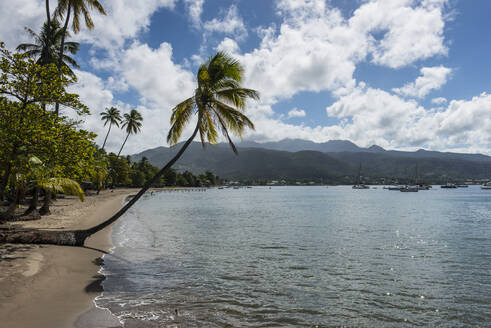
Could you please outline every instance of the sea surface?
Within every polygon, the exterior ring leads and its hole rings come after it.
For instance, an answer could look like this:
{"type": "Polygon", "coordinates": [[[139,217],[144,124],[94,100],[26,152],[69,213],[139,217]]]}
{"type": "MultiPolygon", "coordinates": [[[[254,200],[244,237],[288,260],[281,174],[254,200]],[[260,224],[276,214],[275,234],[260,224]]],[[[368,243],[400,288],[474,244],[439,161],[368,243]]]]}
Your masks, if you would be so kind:
{"type": "Polygon", "coordinates": [[[347,186],[317,187],[255,187],[248,189],[211,189],[204,192],[162,192],[147,195],[124,216],[113,230],[114,254],[104,256],[104,294],[97,299],[97,304],[108,309],[123,321],[125,327],[452,327],[491,327],[491,190],[482,190],[477,186],[459,189],[434,189],[415,193],[404,193],[382,189],[354,190],[347,186]]]}

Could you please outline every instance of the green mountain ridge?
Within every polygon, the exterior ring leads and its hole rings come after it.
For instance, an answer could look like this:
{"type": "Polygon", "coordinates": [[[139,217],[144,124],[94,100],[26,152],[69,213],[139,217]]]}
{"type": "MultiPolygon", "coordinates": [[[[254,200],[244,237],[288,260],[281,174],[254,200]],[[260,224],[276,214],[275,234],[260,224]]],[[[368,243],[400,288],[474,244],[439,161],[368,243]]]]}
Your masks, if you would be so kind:
{"type": "MultiPolygon", "coordinates": [[[[380,147],[361,148],[348,141],[335,142],[336,151],[325,152],[314,150],[291,151],[268,149],[273,147],[285,149],[290,140],[274,144],[238,143],[239,154],[235,155],[226,144],[208,145],[203,149],[200,142],[193,142],[175,166],[178,171],[188,170],[196,174],[209,170],[224,178],[232,180],[267,181],[265,180],[310,181],[328,183],[352,183],[357,180],[360,162],[362,166],[362,175],[367,182],[410,182],[443,183],[450,181],[464,181],[468,179],[480,180],[489,178],[491,174],[491,157],[479,154],[468,154],[448,153],[420,150],[414,152],[388,151],[380,147]],[[343,146],[347,146],[349,150],[343,152],[343,146]]],[[[154,165],[161,167],[179,150],[181,143],[173,147],[159,147],[147,150],[132,156],[132,160],[137,161],[145,156],[154,165]]],[[[293,140],[295,145],[301,144],[307,148],[328,149],[327,143],[311,145],[309,141],[293,140]]]]}

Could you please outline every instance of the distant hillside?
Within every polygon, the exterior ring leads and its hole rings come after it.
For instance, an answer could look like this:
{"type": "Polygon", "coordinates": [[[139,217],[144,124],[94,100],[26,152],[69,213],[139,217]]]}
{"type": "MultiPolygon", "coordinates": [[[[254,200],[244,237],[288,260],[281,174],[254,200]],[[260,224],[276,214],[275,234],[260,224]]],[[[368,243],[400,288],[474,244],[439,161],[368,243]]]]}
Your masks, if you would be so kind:
{"type": "Polygon", "coordinates": [[[377,146],[373,146],[369,148],[361,148],[349,141],[345,140],[333,140],[323,143],[316,143],[311,141],[299,139],[285,139],[277,142],[272,142],[260,143],[248,141],[241,142],[237,144],[238,147],[247,148],[259,148],[292,152],[296,152],[306,150],[317,151],[325,153],[334,152],[357,152],[364,151],[375,152],[384,151],[384,149],[377,146]]]}
{"type": "MultiPolygon", "coordinates": [[[[194,141],[174,167],[179,170],[189,170],[196,174],[209,170],[224,178],[240,180],[261,180],[284,179],[289,181],[304,180],[322,181],[328,183],[351,183],[357,178],[360,162],[362,166],[362,174],[367,179],[393,178],[411,181],[418,177],[426,181],[438,183],[450,180],[461,181],[469,178],[476,179],[485,179],[491,175],[491,157],[478,154],[445,153],[421,150],[415,152],[387,151],[377,146],[361,148],[348,141],[337,140],[320,144],[297,139],[264,144],[244,142],[238,144],[239,156],[235,155],[227,144],[209,145],[203,150],[200,143],[194,141]]],[[[181,144],[171,148],[163,147],[148,150],[132,156],[132,161],[139,161],[144,155],[153,165],[161,166],[177,153],[181,144]]]]}

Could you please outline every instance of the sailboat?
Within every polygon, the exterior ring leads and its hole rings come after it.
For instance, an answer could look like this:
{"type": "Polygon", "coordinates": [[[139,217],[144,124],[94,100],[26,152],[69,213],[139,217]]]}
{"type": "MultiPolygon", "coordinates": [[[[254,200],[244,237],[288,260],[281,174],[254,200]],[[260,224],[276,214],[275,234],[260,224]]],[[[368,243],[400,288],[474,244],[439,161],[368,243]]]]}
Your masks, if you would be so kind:
{"type": "MultiPolygon", "coordinates": [[[[417,185],[406,185],[401,187],[400,190],[402,192],[417,192],[420,190],[428,190],[426,189],[420,189],[420,185],[416,184],[417,185]]],[[[415,183],[418,179],[418,164],[416,164],[416,170],[415,183]]]]}
{"type": "Polygon", "coordinates": [[[370,187],[365,185],[366,184],[361,183],[361,163],[360,163],[358,175],[358,179],[357,184],[354,185],[353,184],[352,189],[370,189],[370,187]]]}

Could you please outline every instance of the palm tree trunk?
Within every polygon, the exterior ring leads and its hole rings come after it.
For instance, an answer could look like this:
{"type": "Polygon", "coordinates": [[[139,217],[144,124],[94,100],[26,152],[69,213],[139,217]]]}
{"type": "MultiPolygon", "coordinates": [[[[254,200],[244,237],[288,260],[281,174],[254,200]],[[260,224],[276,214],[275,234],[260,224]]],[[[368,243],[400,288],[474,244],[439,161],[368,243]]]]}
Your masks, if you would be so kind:
{"type": "Polygon", "coordinates": [[[104,150],[105,145],[109,134],[111,130],[112,124],[110,124],[109,128],[108,133],[107,133],[103,143],[102,150],[104,150]]]}
{"type": "Polygon", "coordinates": [[[45,190],[45,196],[43,205],[40,209],[39,212],[41,215],[47,215],[51,214],[49,207],[51,202],[52,196],[52,195],[51,191],[47,190],[45,190]]]}
{"type": "Polygon", "coordinates": [[[6,211],[1,214],[0,217],[0,222],[4,222],[10,219],[14,216],[16,207],[19,200],[20,193],[20,189],[18,188],[16,188],[16,190],[14,194],[14,197],[12,201],[6,211]]]}
{"type": "Polygon", "coordinates": [[[47,0],[45,1],[46,9],[47,18],[48,28],[48,36],[49,34],[49,30],[51,26],[50,24],[51,24],[50,10],[49,5],[49,0],[47,0]]]}
{"type": "Polygon", "coordinates": [[[184,144],[179,151],[158,173],[145,183],[141,189],[132,199],[110,218],[100,224],[86,230],[57,231],[49,230],[34,230],[4,231],[0,230],[0,243],[20,243],[43,244],[49,244],[71,246],[82,246],[87,238],[92,235],[110,225],[118,219],[141,198],[146,191],[169,169],[173,166],[176,161],[180,158],[195,137],[199,129],[199,118],[198,123],[192,135],[184,144]]]}
{"type": "Polygon", "coordinates": [[[121,152],[130,134],[128,133],[119,151],[117,155],[117,158],[119,158],[121,152]]]}
{"type": "Polygon", "coordinates": [[[26,216],[37,210],[38,202],[39,204],[39,193],[40,187],[37,186],[33,189],[33,193],[31,202],[29,208],[24,212],[23,216],[26,216]]]}
{"type": "MultiPolygon", "coordinates": [[[[62,74],[61,70],[63,62],[64,51],[65,37],[70,17],[71,9],[71,3],[69,3],[68,6],[67,11],[67,15],[63,29],[63,33],[62,36],[60,49],[57,68],[60,72],[60,79],[62,75],[62,74]]],[[[55,107],[55,112],[58,117],[59,114],[59,102],[56,102],[55,107]]]]}
{"type": "Polygon", "coordinates": [[[9,181],[12,169],[12,164],[9,162],[7,167],[5,171],[1,182],[0,189],[0,200],[2,200],[3,201],[5,197],[5,190],[8,184],[8,180],[9,181]]]}

